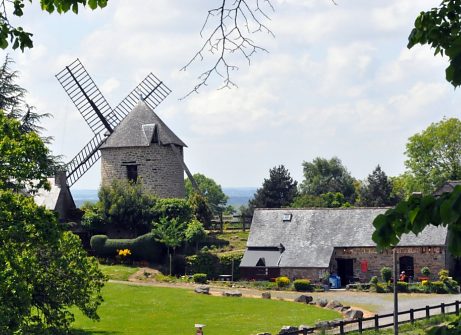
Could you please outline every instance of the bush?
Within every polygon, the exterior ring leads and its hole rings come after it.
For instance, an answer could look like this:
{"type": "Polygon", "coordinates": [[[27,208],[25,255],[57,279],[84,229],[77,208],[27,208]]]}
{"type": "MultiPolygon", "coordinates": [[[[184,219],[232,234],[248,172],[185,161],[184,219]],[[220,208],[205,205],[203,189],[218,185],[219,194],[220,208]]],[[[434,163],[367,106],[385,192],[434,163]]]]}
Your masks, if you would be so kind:
{"type": "Polygon", "coordinates": [[[308,292],[312,292],[313,291],[313,287],[309,279],[296,279],[293,283],[293,285],[296,291],[308,292]]]}
{"type": "Polygon", "coordinates": [[[192,278],[195,283],[205,284],[207,281],[207,274],[203,273],[195,273],[192,278]]]}
{"type": "Polygon", "coordinates": [[[441,281],[434,281],[430,283],[430,291],[433,293],[437,293],[442,294],[447,293],[446,289],[443,282],[441,281]]]}
{"type": "Polygon", "coordinates": [[[385,283],[377,283],[376,288],[376,292],[379,293],[388,293],[390,290],[387,284],[385,283]]]}
{"type": "Polygon", "coordinates": [[[408,292],[408,283],[406,282],[401,281],[397,281],[397,291],[400,292],[408,292]]]}
{"type": "Polygon", "coordinates": [[[450,293],[459,293],[459,286],[457,281],[449,278],[448,279],[444,281],[444,286],[447,292],[450,293]]]}
{"type": "Polygon", "coordinates": [[[390,281],[392,276],[392,272],[391,268],[387,267],[382,267],[380,271],[382,280],[386,283],[390,281]]]}
{"type": "Polygon", "coordinates": [[[446,282],[444,281],[448,280],[449,273],[448,270],[443,269],[438,273],[439,279],[442,282],[446,282]]]}
{"type": "Polygon", "coordinates": [[[373,276],[370,280],[370,284],[376,285],[378,282],[378,278],[377,276],[373,276]]]}
{"type": "Polygon", "coordinates": [[[426,277],[429,277],[430,275],[430,269],[426,266],[427,267],[423,267],[421,270],[421,274],[426,277]]]}
{"type": "Polygon", "coordinates": [[[233,272],[234,274],[234,279],[239,277],[239,270],[240,262],[243,257],[243,252],[237,252],[224,254],[218,256],[209,252],[207,248],[203,248],[198,254],[186,257],[186,273],[206,273],[210,279],[216,278],[221,274],[232,274],[232,263],[234,266],[233,272]]]}
{"type": "Polygon", "coordinates": [[[161,245],[155,239],[153,233],[149,233],[133,239],[110,239],[105,235],[95,235],[91,237],[90,244],[92,249],[97,257],[115,257],[117,254],[117,250],[129,249],[132,254],[132,258],[136,260],[144,260],[154,262],[159,262],[163,255],[163,250],[161,245]]]}
{"type": "Polygon", "coordinates": [[[185,199],[157,199],[156,203],[151,210],[153,219],[152,221],[157,222],[163,217],[167,218],[169,220],[173,219],[177,219],[181,223],[189,223],[192,219],[192,208],[185,199]]]}
{"type": "Polygon", "coordinates": [[[277,277],[275,281],[278,288],[284,288],[289,287],[290,283],[290,279],[288,277],[284,276],[279,276],[281,277],[277,277]]]}

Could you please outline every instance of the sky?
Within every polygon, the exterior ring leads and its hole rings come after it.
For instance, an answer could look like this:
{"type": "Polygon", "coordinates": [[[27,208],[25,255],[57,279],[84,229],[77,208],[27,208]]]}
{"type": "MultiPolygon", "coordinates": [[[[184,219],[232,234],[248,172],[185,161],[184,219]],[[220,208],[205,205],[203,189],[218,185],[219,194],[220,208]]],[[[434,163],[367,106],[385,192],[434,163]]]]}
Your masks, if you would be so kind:
{"type": "MultiPolygon", "coordinates": [[[[113,108],[151,71],[173,91],[156,109],[156,113],[189,146],[185,150],[185,161],[192,173],[203,173],[225,187],[260,186],[272,167],[282,164],[290,171],[292,177],[300,183],[303,178],[302,163],[318,157],[339,157],[355,179],[364,179],[379,164],[389,177],[404,173],[405,145],[409,137],[445,117],[459,117],[460,95],[444,78],[448,58],[436,57],[428,46],[416,46],[410,50],[406,49],[408,35],[419,12],[438,5],[439,1],[365,0],[344,1],[314,0],[272,0],[274,11],[266,23],[276,37],[263,33],[253,34],[253,41],[270,52],[257,52],[249,65],[237,55],[232,56],[240,70],[230,73],[238,88],[219,90],[221,84],[214,79],[197,93],[181,100],[194,86],[201,71],[212,64],[213,59],[208,57],[184,71],[179,71],[203,44],[200,31],[208,10],[217,6],[219,0],[179,0],[131,1],[111,0],[104,10],[83,10],[77,15],[69,13],[63,15],[42,13],[37,3],[26,3],[25,14],[20,21],[24,28],[34,33],[34,48],[23,53],[8,49],[0,52],[11,56],[16,63],[12,67],[20,72],[19,84],[28,90],[27,101],[41,112],[51,113],[54,117],[45,121],[46,134],[55,137],[51,149],[67,162],[92,138],[92,133],[54,76],[78,57],[113,108]]],[[[99,162],[72,187],[78,189],[97,189],[100,182],[100,167],[99,162]]]]}

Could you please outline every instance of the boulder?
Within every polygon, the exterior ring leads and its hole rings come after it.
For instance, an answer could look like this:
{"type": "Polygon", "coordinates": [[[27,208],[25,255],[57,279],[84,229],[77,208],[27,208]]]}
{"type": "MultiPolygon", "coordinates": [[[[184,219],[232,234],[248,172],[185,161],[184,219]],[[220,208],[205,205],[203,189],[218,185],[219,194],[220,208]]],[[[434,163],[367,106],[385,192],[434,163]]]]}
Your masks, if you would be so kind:
{"type": "Polygon", "coordinates": [[[241,297],[242,295],[243,294],[239,291],[225,291],[221,294],[224,296],[231,297],[241,297]]]}
{"type": "Polygon", "coordinates": [[[307,329],[311,329],[312,327],[313,326],[305,325],[300,325],[298,328],[298,330],[303,331],[301,330],[307,329]]]}
{"type": "Polygon", "coordinates": [[[324,307],[327,306],[328,302],[328,300],[326,299],[319,299],[317,302],[317,303],[320,307],[324,307]]]}
{"type": "Polygon", "coordinates": [[[301,295],[294,299],[295,302],[298,302],[308,304],[313,301],[313,297],[311,296],[305,295],[301,295]]]}
{"type": "Polygon", "coordinates": [[[331,309],[333,309],[344,306],[338,301],[334,300],[332,301],[331,301],[324,307],[331,309]]]}
{"type": "Polygon", "coordinates": [[[269,292],[263,292],[261,295],[262,299],[271,299],[271,293],[269,292]]]}
{"type": "Polygon", "coordinates": [[[293,333],[298,331],[298,327],[292,326],[283,326],[280,331],[279,334],[279,335],[293,333]]]}
{"type": "Polygon", "coordinates": [[[348,319],[356,320],[355,319],[363,318],[363,311],[360,310],[350,309],[345,314],[348,319]]]}
{"type": "Polygon", "coordinates": [[[197,287],[196,287],[194,291],[197,293],[202,294],[211,294],[209,293],[210,287],[208,286],[199,286],[197,287]]]}
{"type": "Polygon", "coordinates": [[[327,329],[329,326],[329,322],[327,321],[322,321],[315,324],[316,329],[317,328],[322,329],[327,329]]]}
{"type": "Polygon", "coordinates": [[[340,308],[340,312],[344,313],[345,312],[349,310],[350,308],[350,306],[343,306],[340,308]]]}

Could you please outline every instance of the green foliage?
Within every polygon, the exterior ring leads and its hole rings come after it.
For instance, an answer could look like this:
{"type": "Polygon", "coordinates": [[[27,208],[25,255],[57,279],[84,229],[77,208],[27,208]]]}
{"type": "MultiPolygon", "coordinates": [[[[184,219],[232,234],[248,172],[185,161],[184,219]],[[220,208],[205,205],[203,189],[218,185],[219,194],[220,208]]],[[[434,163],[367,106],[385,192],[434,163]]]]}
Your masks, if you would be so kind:
{"type": "Polygon", "coordinates": [[[194,282],[195,283],[199,283],[203,284],[207,283],[207,274],[205,273],[197,273],[193,274],[192,278],[194,282]]]}
{"type": "Polygon", "coordinates": [[[0,261],[0,330],[1,334],[12,334],[47,333],[56,334],[66,330],[74,319],[69,307],[75,306],[91,319],[98,320],[96,312],[102,300],[100,292],[105,280],[104,276],[99,270],[95,259],[89,258],[81,247],[80,239],[76,235],[61,230],[54,213],[36,205],[32,198],[8,191],[0,190],[0,261]]]}
{"type": "Polygon", "coordinates": [[[175,248],[181,245],[185,238],[185,231],[186,227],[184,223],[175,218],[169,219],[165,217],[161,217],[159,222],[154,222],[152,232],[154,235],[156,240],[169,248],[175,248]]]}
{"type": "Polygon", "coordinates": [[[426,266],[421,269],[421,274],[424,276],[429,277],[431,273],[429,268],[426,266]]]}
{"type": "Polygon", "coordinates": [[[390,281],[392,277],[392,269],[388,267],[382,267],[380,271],[381,276],[382,280],[386,283],[390,281]]]}
{"type": "Polygon", "coordinates": [[[377,276],[373,276],[370,280],[370,283],[374,285],[376,285],[378,282],[378,278],[377,276]]]}
{"type": "Polygon", "coordinates": [[[379,293],[386,293],[390,292],[390,289],[388,285],[386,284],[388,283],[377,283],[376,286],[376,292],[379,293]]]}
{"type": "Polygon", "coordinates": [[[380,166],[378,165],[372,173],[368,175],[367,180],[360,190],[360,205],[367,207],[382,207],[395,205],[399,199],[393,196],[393,189],[391,181],[388,178],[386,174],[382,171],[380,166]]]}
{"type": "Polygon", "coordinates": [[[413,178],[412,184],[418,186],[418,190],[428,195],[441,186],[448,180],[456,180],[461,179],[461,120],[454,118],[444,119],[437,123],[433,123],[423,131],[410,137],[406,146],[406,154],[408,158],[405,162],[408,171],[413,178]]]}
{"type": "Polygon", "coordinates": [[[324,201],[321,196],[312,195],[308,194],[298,194],[300,195],[296,196],[290,206],[290,207],[295,208],[319,208],[326,207],[324,201]]]}
{"type": "Polygon", "coordinates": [[[438,272],[439,280],[443,282],[446,282],[444,281],[448,280],[449,276],[449,271],[445,269],[443,269],[438,272]]]}
{"type": "Polygon", "coordinates": [[[192,220],[193,216],[192,209],[188,202],[184,199],[175,199],[169,198],[163,199],[158,199],[151,210],[152,211],[152,221],[158,222],[161,218],[165,218],[169,220],[175,219],[181,224],[186,224],[192,220]]]}
{"type": "Polygon", "coordinates": [[[376,243],[379,249],[397,245],[402,235],[412,232],[417,235],[428,225],[441,226],[447,227],[448,231],[448,236],[447,241],[448,249],[454,256],[461,256],[461,231],[459,227],[461,226],[461,186],[456,186],[452,193],[445,193],[436,198],[430,195],[422,196],[412,196],[406,201],[402,201],[394,208],[388,210],[383,214],[378,215],[373,222],[375,229],[372,238],[376,243]]]}
{"type": "Polygon", "coordinates": [[[196,247],[196,253],[198,250],[198,243],[203,241],[206,237],[207,233],[204,228],[202,223],[195,219],[193,220],[187,224],[187,227],[185,231],[185,240],[191,243],[195,243],[196,247]]]}
{"type": "Polygon", "coordinates": [[[409,292],[409,284],[406,282],[401,281],[397,281],[397,288],[398,292],[409,292]]]}
{"type": "Polygon", "coordinates": [[[131,257],[136,260],[144,260],[154,262],[159,262],[163,254],[161,245],[157,242],[153,233],[148,233],[133,239],[110,239],[105,235],[95,235],[91,237],[90,244],[91,247],[97,257],[115,257],[117,250],[129,249],[132,253],[131,257]]]}
{"type": "Polygon", "coordinates": [[[293,281],[293,285],[296,291],[308,292],[312,292],[313,290],[313,286],[310,281],[311,280],[305,279],[297,279],[293,281]]]}
{"type": "Polygon", "coordinates": [[[0,189],[13,189],[17,191],[26,189],[30,192],[34,192],[41,188],[49,188],[47,177],[54,174],[54,167],[53,162],[49,156],[49,152],[42,140],[35,132],[23,132],[20,122],[12,118],[6,116],[4,112],[0,110],[0,189]]]}
{"type": "MultiPolygon", "coordinates": [[[[223,212],[226,206],[228,198],[224,193],[220,185],[216,183],[213,179],[209,178],[202,174],[197,173],[192,176],[197,184],[201,194],[207,199],[207,202],[211,208],[212,212],[216,215],[223,212]]],[[[186,178],[185,182],[186,196],[188,199],[198,192],[194,188],[190,180],[186,178]]]]}
{"type": "Polygon", "coordinates": [[[430,286],[430,291],[434,293],[447,293],[445,286],[444,288],[444,283],[441,281],[432,281],[434,282],[430,282],[429,288],[430,286]]]}
{"type": "MultiPolygon", "coordinates": [[[[16,27],[12,25],[7,15],[13,15],[17,17],[22,17],[24,13],[24,0],[16,0],[12,2],[12,7],[7,6],[5,7],[8,11],[5,10],[0,17],[0,48],[6,49],[11,42],[12,48],[15,49],[20,48],[23,52],[25,48],[33,48],[32,33],[25,31],[22,27],[18,26],[16,27]]],[[[70,10],[76,14],[78,14],[79,6],[87,6],[93,10],[97,8],[104,8],[107,4],[108,0],[39,0],[42,10],[52,14],[55,11],[60,14],[68,12],[70,10]]]]}
{"type": "Polygon", "coordinates": [[[209,227],[213,218],[213,213],[210,208],[207,198],[203,196],[196,192],[192,192],[188,197],[188,203],[191,208],[193,214],[197,220],[204,224],[205,227],[209,227]]]}
{"type": "Polygon", "coordinates": [[[338,192],[327,192],[326,194],[322,194],[321,197],[324,203],[324,207],[330,208],[349,207],[350,207],[350,203],[345,200],[344,195],[338,192]]]}
{"type": "Polygon", "coordinates": [[[446,68],[446,80],[456,87],[461,85],[461,19],[461,2],[458,0],[443,0],[439,6],[425,12],[421,12],[415,21],[413,29],[408,38],[409,42],[407,47],[410,48],[417,44],[425,45],[426,44],[435,49],[434,54],[439,54],[448,56],[450,65],[446,68]]]}
{"type": "Polygon", "coordinates": [[[289,206],[293,201],[297,194],[297,182],[293,180],[288,170],[282,165],[269,169],[269,179],[264,179],[262,187],[257,190],[254,196],[254,198],[249,201],[249,205],[250,209],[259,208],[279,208],[289,206]]]}
{"type": "Polygon", "coordinates": [[[154,217],[152,209],[156,204],[157,199],[145,191],[141,182],[135,183],[125,180],[115,180],[109,185],[102,185],[98,193],[99,201],[92,205],[85,205],[83,208],[85,211],[82,222],[85,226],[92,230],[100,230],[104,231],[108,226],[113,227],[127,231],[129,235],[134,236],[148,232],[154,217]]]}
{"type": "Polygon", "coordinates": [[[290,286],[290,282],[291,283],[289,278],[285,276],[280,276],[275,279],[276,284],[278,288],[286,288],[290,286]]]}
{"type": "Polygon", "coordinates": [[[319,196],[328,192],[341,193],[349,203],[354,203],[355,199],[355,193],[354,180],[350,174],[344,166],[339,158],[334,157],[329,160],[318,157],[311,162],[303,162],[304,179],[300,186],[301,193],[319,196]]]}

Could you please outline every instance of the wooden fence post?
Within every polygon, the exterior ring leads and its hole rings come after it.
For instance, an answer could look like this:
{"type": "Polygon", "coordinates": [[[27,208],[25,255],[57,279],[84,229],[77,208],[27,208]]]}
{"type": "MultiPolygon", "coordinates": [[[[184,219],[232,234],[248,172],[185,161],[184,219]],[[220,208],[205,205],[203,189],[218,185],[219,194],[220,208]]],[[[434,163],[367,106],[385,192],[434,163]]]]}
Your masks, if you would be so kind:
{"type": "Polygon", "coordinates": [[[414,319],[414,310],[412,309],[410,309],[410,320],[412,324],[413,324],[415,320],[414,319]]]}
{"type": "Polygon", "coordinates": [[[456,315],[459,315],[459,303],[458,299],[455,303],[455,311],[456,315]]]}
{"type": "Polygon", "coordinates": [[[362,333],[363,325],[363,319],[361,316],[358,320],[358,330],[360,334],[362,333]]]}
{"type": "Polygon", "coordinates": [[[379,329],[379,315],[377,314],[375,314],[374,319],[375,326],[375,330],[378,331],[379,329]]]}
{"type": "Polygon", "coordinates": [[[340,335],[344,335],[344,323],[345,322],[341,321],[339,322],[340,334],[340,335]]]}
{"type": "Polygon", "coordinates": [[[429,320],[430,316],[430,311],[429,306],[426,305],[426,310],[425,308],[426,314],[426,318],[428,318],[429,320]]]}
{"type": "Polygon", "coordinates": [[[440,306],[441,308],[441,314],[444,315],[445,313],[445,304],[443,303],[442,302],[440,306]]]}

